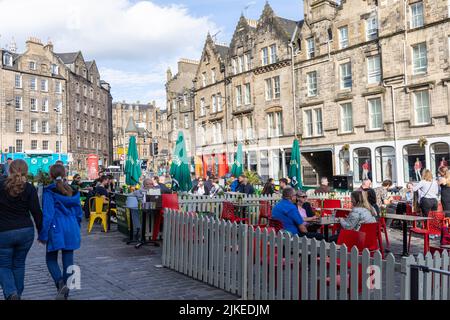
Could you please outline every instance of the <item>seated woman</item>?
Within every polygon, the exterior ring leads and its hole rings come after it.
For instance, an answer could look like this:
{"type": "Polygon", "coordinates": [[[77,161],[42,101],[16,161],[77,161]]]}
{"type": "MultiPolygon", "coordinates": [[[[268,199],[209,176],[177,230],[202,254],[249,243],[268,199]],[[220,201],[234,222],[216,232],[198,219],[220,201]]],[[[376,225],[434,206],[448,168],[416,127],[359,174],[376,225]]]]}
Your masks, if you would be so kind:
{"type": "MultiPolygon", "coordinates": [[[[351,194],[351,199],[353,208],[348,217],[346,218],[336,218],[336,222],[341,224],[342,229],[359,231],[362,224],[373,223],[377,222],[374,215],[371,212],[370,208],[367,208],[367,203],[364,199],[362,191],[356,191],[351,194]]],[[[336,242],[339,236],[339,232],[337,235],[330,237],[330,241],[336,242]]]]}
{"type": "Polygon", "coordinates": [[[317,232],[320,228],[320,225],[314,224],[312,223],[319,221],[321,217],[316,217],[309,202],[307,202],[307,195],[304,191],[300,190],[298,191],[297,192],[297,206],[300,214],[308,231],[309,232],[313,232],[313,233],[317,232]]]}
{"type": "Polygon", "coordinates": [[[299,211],[296,205],[296,193],[294,189],[290,187],[286,187],[282,192],[283,199],[273,208],[272,213],[272,219],[280,221],[283,225],[284,230],[289,232],[294,235],[298,235],[302,237],[306,236],[308,238],[314,238],[318,240],[323,240],[323,235],[316,233],[312,233],[308,231],[304,224],[303,218],[299,213],[299,211]]]}

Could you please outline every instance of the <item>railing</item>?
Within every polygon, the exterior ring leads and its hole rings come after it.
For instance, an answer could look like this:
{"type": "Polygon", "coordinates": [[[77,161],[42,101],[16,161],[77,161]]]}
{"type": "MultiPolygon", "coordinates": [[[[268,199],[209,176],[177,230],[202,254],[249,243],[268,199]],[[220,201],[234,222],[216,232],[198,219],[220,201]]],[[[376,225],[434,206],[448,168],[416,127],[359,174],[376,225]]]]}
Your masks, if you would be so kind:
{"type": "Polygon", "coordinates": [[[252,196],[231,194],[225,194],[227,195],[212,198],[208,196],[184,195],[179,197],[180,210],[186,212],[207,213],[209,217],[213,217],[219,219],[221,215],[224,201],[236,202],[240,201],[249,204],[246,215],[248,216],[251,224],[257,224],[259,217],[259,207],[258,205],[260,201],[269,201],[273,207],[281,198],[281,195],[265,196],[252,196]],[[254,207],[250,205],[254,203],[254,207]]]}
{"type": "Polygon", "coordinates": [[[165,215],[163,252],[162,261],[164,266],[248,300],[358,300],[405,299],[408,292],[400,287],[408,284],[406,278],[409,273],[400,271],[409,269],[405,260],[397,264],[394,257],[391,253],[383,260],[379,250],[372,255],[365,249],[361,255],[355,247],[350,252],[346,247],[293,236],[284,232],[277,233],[259,229],[255,231],[251,226],[202,217],[194,213],[189,214],[166,209],[165,215]]]}

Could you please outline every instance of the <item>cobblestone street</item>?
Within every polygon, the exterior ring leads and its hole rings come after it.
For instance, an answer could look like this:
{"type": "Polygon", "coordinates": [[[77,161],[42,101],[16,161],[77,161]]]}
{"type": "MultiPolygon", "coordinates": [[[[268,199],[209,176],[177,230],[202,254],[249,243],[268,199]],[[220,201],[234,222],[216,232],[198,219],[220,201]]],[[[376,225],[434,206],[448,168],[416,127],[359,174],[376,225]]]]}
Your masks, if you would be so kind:
{"type": "MultiPolygon", "coordinates": [[[[81,290],[71,292],[71,300],[208,300],[226,300],[237,299],[237,297],[199,282],[167,269],[154,267],[161,264],[161,248],[146,246],[136,250],[133,245],[128,246],[123,242],[124,236],[116,230],[116,225],[112,225],[112,232],[105,234],[100,231],[99,225],[95,225],[91,234],[87,235],[85,223],[83,223],[83,229],[82,248],[75,253],[75,263],[81,267],[81,290]]],[[[56,290],[45,263],[45,247],[35,242],[28,256],[25,284],[24,300],[45,300],[54,299],[56,290]]]]}

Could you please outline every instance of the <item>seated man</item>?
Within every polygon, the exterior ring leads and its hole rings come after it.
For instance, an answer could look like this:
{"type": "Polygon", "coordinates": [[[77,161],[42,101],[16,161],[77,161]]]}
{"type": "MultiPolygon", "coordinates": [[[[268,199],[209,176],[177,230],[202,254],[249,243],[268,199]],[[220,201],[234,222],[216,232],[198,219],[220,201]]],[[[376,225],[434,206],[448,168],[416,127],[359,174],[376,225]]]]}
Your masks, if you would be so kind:
{"type": "Polygon", "coordinates": [[[309,232],[304,224],[304,220],[300,214],[296,205],[296,193],[294,189],[290,187],[286,187],[282,192],[282,200],[273,208],[272,213],[272,219],[282,222],[284,230],[288,231],[293,235],[305,236],[309,238],[315,238],[318,240],[322,240],[323,238],[322,234],[312,233],[309,232]]]}

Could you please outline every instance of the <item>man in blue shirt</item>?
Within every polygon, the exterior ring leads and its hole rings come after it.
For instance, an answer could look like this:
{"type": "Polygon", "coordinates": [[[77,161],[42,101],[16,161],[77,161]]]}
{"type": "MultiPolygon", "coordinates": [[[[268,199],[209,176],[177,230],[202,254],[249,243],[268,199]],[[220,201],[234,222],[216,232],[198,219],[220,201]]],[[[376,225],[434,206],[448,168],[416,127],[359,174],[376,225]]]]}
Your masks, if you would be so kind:
{"type": "Polygon", "coordinates": [[[308,232],[303,220],[299,212],[297,207],[294,203],[296,202],[296,193],[294,189],[290,187],[285,187],[282,192],[282,200],[273,208],[272,213],[272,219],[282,222],[284,230],[288,231],[294,235],[303,235],[308,232]]]}

